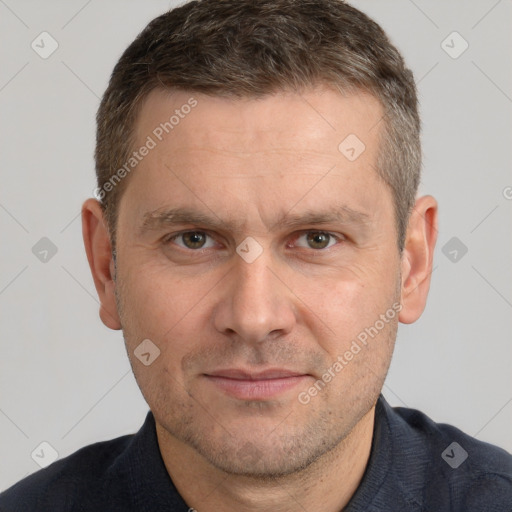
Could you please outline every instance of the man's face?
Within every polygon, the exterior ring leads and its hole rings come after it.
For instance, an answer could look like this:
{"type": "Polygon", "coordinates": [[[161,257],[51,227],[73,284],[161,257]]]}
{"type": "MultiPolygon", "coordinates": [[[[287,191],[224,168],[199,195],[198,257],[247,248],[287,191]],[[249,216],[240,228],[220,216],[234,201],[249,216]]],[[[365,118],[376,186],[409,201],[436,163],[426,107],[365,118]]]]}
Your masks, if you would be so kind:
{"type": "Polygon", "coordinates": [[[137,123],[135,149],[147,143],[149,135],[156,143],[133,172],[120,202],[118,224],[116,293],[125,342],[135,375],[162,433],[190,446],[215,466],[231,473],[283,475],[303,467],[337,445],[372,408],[380,392],[391,359],[398,318],[388,313],[400,300],[400,259],[391,191],[375,172],[383,109],[375,98],[365,94],[345,96],[322,87],[303,94],[283,93],[254,100],[225,99],[185,93],[154,91],[144,104],[137,123]],[[161,354],[147,367],[133,353],[146,338],[159,348],[161,354]],[[168,134],[154,131],[178,109],[184,115],[168,134]],[[180,109],[193,97],[198,105],[191,109],[180,109]],[[367,333],[366,345],[360,341],[363,331],[367,333]]]}

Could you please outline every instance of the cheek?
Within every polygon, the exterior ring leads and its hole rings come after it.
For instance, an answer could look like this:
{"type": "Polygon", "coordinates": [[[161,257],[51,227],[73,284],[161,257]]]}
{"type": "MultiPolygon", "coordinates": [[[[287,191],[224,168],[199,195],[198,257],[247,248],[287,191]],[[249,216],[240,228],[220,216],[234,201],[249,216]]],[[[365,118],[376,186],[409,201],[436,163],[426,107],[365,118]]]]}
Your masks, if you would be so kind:
{"type": "Polygon", "coordinates": [[[172,271],[156,265],[141,264],[127,270],[123,276],[122,298],[125,312],[130,314],[127,319],[134,328],[145,329],[160,338],[170,329],[191,312],[193,306],[198,300],[199,287],[204,286],[204,282],[198,283],[194,286],[191,282],[186,283],[176,277],[172,271]]]}
{"type": "Polygon", "coordinates": [[[361,265],[353,265],[349,268],[341,269],[329,276],[318,276],[313,280],[305,277],[300,280],[302,284],[299,287],[297,279],[295,288],[299,297],[307,304],[316,315],[316,323],[320,320],[332,331],[336,333],[335,337],[345,339],[372,324],[393,304],[397,296],[398,273],[390,267],[386,270],[382,269],[377,266],[361,265]]]}
{"type": "MultiPolygon", "coordinates": [[[[205,295],[215,284],[215,279],[210,286],[206,275],[200,278],[184,280],[176,277],[176,273],[168,269],[163,269],[159,266],[137,265],[137,271],[131,269],[125,273],[127,277],[123,283],[121,300],[123,304],[122,322],[125,341],[132,358],[135,348],[145,339],[150,339],[159,349],[160,355],[151,366],[151,375],[145,376],[144,368],[139,368],[139,374],[145,379],[182,380],[180,367],[183,357],[192,350],[199,346],[208,328],[210,300],[205,299],[205,295]]],[[[134,367],[141,366],[134,359],[134,367]]]]}
{"type": "Polygon", "coordinates": [[[183,287],[171,280],[168,273],[152,271],[146,267],[140,266],[138,272],[128,271],[121,292],[123,333],[128,353],[137,383],[150,407],[156,410],[178,400],[184,400],[186,384],[181,369],[181,360],[200,338],[201,328],[196,318],[201,312],[200,306],[190,292],[190,287],[183,287]],[[150,351],[150,364],[145,365],[144,358],[136,357],[143,352],[138,349],[142,340],[151,340],[150,351]]]}

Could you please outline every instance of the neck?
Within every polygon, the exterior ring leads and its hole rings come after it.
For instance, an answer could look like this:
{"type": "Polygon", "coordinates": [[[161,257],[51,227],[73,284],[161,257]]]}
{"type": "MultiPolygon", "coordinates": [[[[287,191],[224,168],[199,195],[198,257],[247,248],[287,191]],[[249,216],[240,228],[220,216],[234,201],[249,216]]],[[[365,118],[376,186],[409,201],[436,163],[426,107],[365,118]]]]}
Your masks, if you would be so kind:
{"type": "Polygon", "coordinates": [[[339,512],[345,507],[359,486],[368,462],[372,442],[375,408],[372,408],[334,449],[326,453],[305,469],[299,472],[275,479],[255,478],[229,474],[214,467],[192,448],[173,437],[157,423],[156,428],[160,450],[167,470],[177,490],[189,506],[200,512],[234,511],[239,512],[255,512],[273,510],[273,512],[289,512],[301,509],[311,512],[339,512]]]}

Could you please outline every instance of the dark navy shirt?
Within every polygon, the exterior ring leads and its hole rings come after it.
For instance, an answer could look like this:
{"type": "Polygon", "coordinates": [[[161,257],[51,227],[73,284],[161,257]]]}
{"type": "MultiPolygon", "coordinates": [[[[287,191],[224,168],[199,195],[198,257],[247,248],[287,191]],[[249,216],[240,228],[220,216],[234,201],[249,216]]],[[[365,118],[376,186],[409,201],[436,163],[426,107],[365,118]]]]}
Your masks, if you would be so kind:
{"type": "MultiPolygon", "coordinates": [[[[373,441],[369,462],[361,484],[343,512],[400,512],[404,511],[425,512],[512,512],[512,456],[503,450],[470,437],[453,427],[435,423],[419,411],[403,408],[391,408],[381,395],[377,403],[373,441]]],[[[153,415],[150,411],[139,433],[87,446],[20,481],[0,495],[0,512],[79,512],[118,511],[159,512],[188,511],[189,507],[179,495],[165,468],[158,446],[153,415]]]]}

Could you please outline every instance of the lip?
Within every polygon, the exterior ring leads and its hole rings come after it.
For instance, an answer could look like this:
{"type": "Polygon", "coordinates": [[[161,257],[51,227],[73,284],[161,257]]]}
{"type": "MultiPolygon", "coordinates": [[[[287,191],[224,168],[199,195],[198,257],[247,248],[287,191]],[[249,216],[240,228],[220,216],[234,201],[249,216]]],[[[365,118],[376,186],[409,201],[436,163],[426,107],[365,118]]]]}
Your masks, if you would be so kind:
{"type": "Polygon", "coordinates": [[[235,398],[242,400],[264,400],[274,398],[292,389],[309,377],[309,375],[303,373],[282,369],[276,368],[257,372],[247,371],[239,369],[226,369],[213,371],[203,375],[209,382],[227,394],[235,398]]]}

